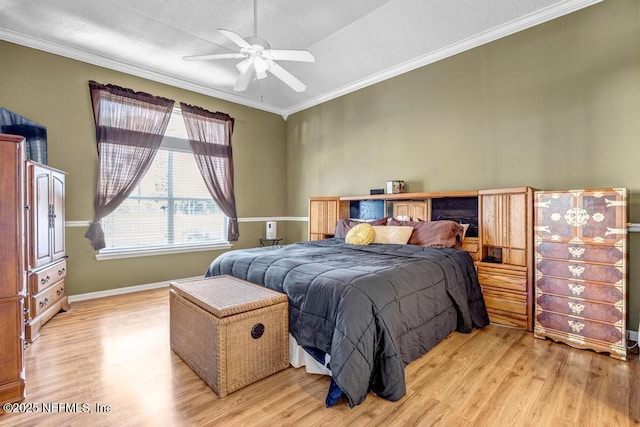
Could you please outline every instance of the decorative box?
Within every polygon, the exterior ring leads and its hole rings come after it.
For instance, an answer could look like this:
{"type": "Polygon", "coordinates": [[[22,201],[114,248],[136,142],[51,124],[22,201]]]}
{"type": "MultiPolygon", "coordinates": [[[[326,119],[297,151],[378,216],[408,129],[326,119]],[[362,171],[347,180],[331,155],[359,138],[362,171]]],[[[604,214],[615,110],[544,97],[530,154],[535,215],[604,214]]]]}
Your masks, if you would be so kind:
{"type": "Polygon", "coordinates": [[[393,194],[404,193],[405,191],[405,186],[404,181],[400,180],[394,180],[392,181],[388,181],[386,191],[387,189],[387,194],[393,194]]]}
{"type": "Polygon", "coordinates": [[[221,397],[286,368],[289,364],[288,345],[288,299],[286,295],[230,276],[218,276],[199,279],[172,282],[170,286],[170,344],[173,351],[221,397]]]}

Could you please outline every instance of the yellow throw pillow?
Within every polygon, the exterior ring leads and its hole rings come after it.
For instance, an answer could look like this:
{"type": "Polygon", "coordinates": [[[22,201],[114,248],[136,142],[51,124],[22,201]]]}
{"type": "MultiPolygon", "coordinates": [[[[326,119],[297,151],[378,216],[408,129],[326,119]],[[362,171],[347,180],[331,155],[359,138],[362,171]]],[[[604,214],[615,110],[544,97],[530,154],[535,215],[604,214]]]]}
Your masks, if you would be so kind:
{"type": "Polygon", "coordinates": [[[389,244],[407,244],[414,230],[414,228],[410,226],[374,226],[375,237],[372,243],[389,244]]]}
{"type": "Polygon", "coordinates": [[[367,223],[360,223],[351,228],[347,233],[345,237],[345,243],[349,244],[360,245],[368,245],[374,240],[375,236],[375,232],[373,226],[367,223]]]}

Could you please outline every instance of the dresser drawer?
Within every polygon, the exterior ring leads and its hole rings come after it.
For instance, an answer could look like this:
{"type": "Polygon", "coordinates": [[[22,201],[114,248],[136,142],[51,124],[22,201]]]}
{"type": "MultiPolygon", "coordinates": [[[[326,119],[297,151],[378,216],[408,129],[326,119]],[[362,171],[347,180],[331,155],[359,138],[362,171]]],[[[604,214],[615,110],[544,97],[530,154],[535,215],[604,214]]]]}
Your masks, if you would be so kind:
{"type": "Polygon", "coordinates": [[[592,283],[590,282],[562,279],[543,276],[537,278],[536,283],[537,292],[547,293],[603,302],[612,304],[624,301],[624,296],[622,291],[619,287],[612,285],[592,283]]]}
{"type": "Polygon", "coordinates": [[[538,257],[545,258],[551,258],[572,261],[582,261],[604,263],[615,264],[624,261],[624,255],[621,247],[617,246],[593,245],[585,245],[562,243],[541,242],[537,244],[536,250],[538,257]]]}
{"type": "Polygon", "coordinates": [[[29,298],[30,306],[30,317],[34,318],[36,317],[45,311],[51,306],[63,298],[65,294],[65,286],[64,281],[60,281],[60,282],[38,294],[34,295],[29,298]]]}
{"type": "Polygon", "coordinates": [[[526,271],[511,270],[507,270],[499,268],[495,268],[478,265],[477,269],[478,279],[482,287],[488,287],[497,288],[505,290],[518,291],[523,293],[527,291],[527,276],[526,271]]]}
{"type": "Polygon", "coordinates": [[[545,275],[590,281],[594,281],[606,283],[617,283],[624,279],[625,275],[621,266],[604,265],[575,262],[570,262],[555,260],[548,260],[544,259],[539,261],[537,265],[538,272],[545,275]]]}
{"type": "Polygon", "coordinates": [[[483,295],[486,307],[488,311],[496,310],[523,315],[527,315],[526,295],[516,293],[495,291],[491,289],[483,289],[483,295]]]}
{"type": "Polygon", "coordinates": [[[612,305],[599,303],[577,299],[543,294],[537,297],[537,303],[539,307],[546,311],[580,317],[587,319],[595,320],[610,323],[616,323],[622,320],[622,313],[620,309],[612,305]]]}
{"type": "Polygon", "coordinates": [[[611,344],[619,343],[624,338],[622,328],[611,324],[605,324],[577,317],[568,316],[544,311],[536,313],[537,329],[541,328],[556,330],[568,334],[580,336],[611,344]]]}
{"type": "Polygon", "coordinates": [[[529,324],[528,320],[528,316],[516,314],[511,312],[500,311],[500,310],[487,309],[487,314],[488,312],[490,322],[493,323],[505,326],[527,330],[529,324]]]}
{"type": "Polygon", "coordinates": [[[39,293],[53,284],[65,278],[67,270],[66,259],[47,268],[34,272],[30,273],[29,278],[29,293],[34,295],[39,293]]]}

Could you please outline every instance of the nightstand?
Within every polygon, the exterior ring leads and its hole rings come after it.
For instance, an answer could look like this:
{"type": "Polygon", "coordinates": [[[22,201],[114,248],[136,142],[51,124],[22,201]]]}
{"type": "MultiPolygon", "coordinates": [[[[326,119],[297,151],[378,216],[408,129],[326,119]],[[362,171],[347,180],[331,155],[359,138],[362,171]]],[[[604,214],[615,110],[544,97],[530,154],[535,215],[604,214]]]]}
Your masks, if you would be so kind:
{"type": "Polygon", "coordinates": [[[259,239],[261,246],[274,246],[279,244],[279,242],[283,240],[283,238],[267,239],[269,238],[261,238],[259,239]]]}

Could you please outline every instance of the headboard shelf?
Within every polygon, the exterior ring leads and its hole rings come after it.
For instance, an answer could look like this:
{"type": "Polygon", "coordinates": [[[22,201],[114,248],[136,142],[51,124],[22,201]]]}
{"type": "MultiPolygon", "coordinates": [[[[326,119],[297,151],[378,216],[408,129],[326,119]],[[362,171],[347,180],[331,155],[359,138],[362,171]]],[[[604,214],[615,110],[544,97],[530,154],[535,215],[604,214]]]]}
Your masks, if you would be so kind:
{"type": "Polygon", "coordinates": [[[437,198],[446,197],[478,197],[478,191],[474,190],[473,191],[433,192],[396,193],[394,194],[383,194],[359,196],[341,196],[340,200],[344,201],[361,200],[416,200],[437,198]]]}
{"type": "Polygon", "coordinates": [[[347,203],[349,207],[348,214],[350,219],[368,220],[379,219],[385,217],[394,217],[398,215],[408,216],[413,220],[431,221],[436,220],[451,220],[461,223],[471,224],[467,232],[467,237],[478,237],[478,220],[479,216],[478,191],[457,191],[455,192],[431,192],[409,193],[387,194],[364,196],[359,197],[355,196],[340,197],[341,203],[347,203]]]}

